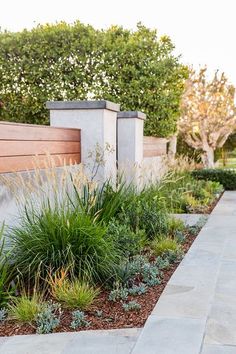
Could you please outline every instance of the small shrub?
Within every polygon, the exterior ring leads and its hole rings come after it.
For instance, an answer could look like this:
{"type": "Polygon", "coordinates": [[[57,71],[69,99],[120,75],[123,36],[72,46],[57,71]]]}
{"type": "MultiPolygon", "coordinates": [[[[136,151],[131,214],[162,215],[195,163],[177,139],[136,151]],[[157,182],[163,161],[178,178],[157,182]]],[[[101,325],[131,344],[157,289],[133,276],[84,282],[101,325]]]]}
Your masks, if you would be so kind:
{"type": "Polygon", "coordinates": [[[86,319],[86,314],[85,316],[84,312],[77,310],[72,313],[72,321],[70,326],[72,329],[76,329],[80,327],[86,327],[90,325],[90,321],[89,323],[86,319]]]}
{"type": "Polygon", "coordinates": [[[160,283],[160,271],[158,267],[157,267],[155,263],[150,263],[147,257],[143,256],[136,256],[129,262],[130,274],[132,274],[132,278],[131,278],[129,283],[133,283],[136,279],[139,279],[140,281],[148,286],[152,286],[156,285],[160,283]]]}
{"type": "Polygon", "coordinates": [[[141,307],[141,305],[135,301],[131,301],[127,303],[122,305],[123,309],[126,311],[124,312],[133,311],[140,311],[141,307]]]}
{"type": "Polygon", "coordinates": [[[3,323],[6,319],[8,315],[8,313],[6,309],[5,308],[1,308],[0,311],[0,323],[3,323]]]}
{"type": "Polygon", "coordinates": [[[115,302],[121,300],[127,300],[129,293],[127,289],[125,288],[118,288],[116,289],[111,291],[109,295],[108,300],[111,301],[115,302]]]}
{"type": "Polygon", "coordinates": [[[185,208],[187,213],[204,213],[207,208],[208,203],[209,205],[209,200],[203,205],[202,206],[201,202],[197,199],[192,194],[188,193],[184,195],[182,199],[184,200],[185,208]]]}
{"type": "Polygon", "coordinates": [[[142,267],[140,273],[142,277],[142,280],[146,285],[151,287],[157,285],[161,282],[159,277],[160,275],[160,271],[156,266],[155,264],[149,263],[145,263],[142,267]]]}
{"type": "Polygon", "coordinates": [[[139,228],[145,230],[146,234],[149,239],[153,239],[156,234],[161,233],[167,233],[168,231],[168,223],[169,217],[165,212],[165,211],[160,208],[158,208],[158,204],[155,200],[150,203],[146,202],[141,203],[141,211],[139,216],[139,228]]]}
{"type": "Polygon", "coordinates": [[[141,283],[138,285],[133,285],[132,288],[130,288],[128,289],[129,295],[133,295],[131,296],[137,295],[141,295],[145,293],[146,293],[147,289],[147,286],[145,284],[141,283]]]}
{"type": "Polygon", "coordinates": [[[99,318],[103,317],[103,311],[101,310],[95,310],[95,316],[99,318]]]}
{"type": "Polygon", "coordinates": [[[132,231],[128,225],[127,224],[123,224],[117,220],[113,220],[109,222],[108,227],[107,233],[108,237],[111,237],[114,243],[116,248],[122,251],[123,255],[127,257],[132,256],[140,252],[144,246],[146,241],[145,232],[142,230],[137,230],[136,232],[132,231]]]}
{"type": "Polygon", "coordinates": [[[170,264],[180,261],[183,257],[183,252],[181,251],[179,252],[171,251],[172,250],[166,252],[165,256],[169,263],[170,264]]]}
{"type": "Polygon", "coordinates": [[[39,295],[35,293],[31,297],[25,293],[26,294],[20,295],[22,296],[12,298],[12,302],[9,306],[9,315],[11,318],[16,320],[22,322],[30,323],[35,321],[39,312],[42,311],[44,305],[43,304],[41,295],[39,295]]]}
{"type": "Polygon", "coordinates": [[[170,264],[169,260],[165,257],[162,257],[158,256],[155,261],[154,263],[156,267],[160,270],[163,270],[169,268],[170,264]]]}
{"type": "Polygon", "coordinates": [[[236,171],[234,170],[220,169],[202,169],[200,170],[196,170],[191,172],[192,176],[197,179],[201,180],[212,181],[220,183],[226,190],[236,190],[236,171]]]}
{"type": "Polygon", "coordinates": [[[66,271],[61,271],[60,273],[56,272],[54,276],[50,276],[49,283],[51,288],[51,292],[53,296],[57,301],[62,302],[69,308],[76,308],[85,309],[89,308],[100,291],[91,286],[86,282],[74,278],[70,281],[68,275],[66,278],[66,271]]]}
{"type": "Polygon", "coordinates": [[[125,207],[122,212],[117,216],[121,224],[125,222],[135,233],[139,230],[144,230],[147,238],[152,239],[156,234],[161,232],[165,234],[168,230],[168,221],[169,217],[164,207],[163,208],[163,203],[159,203],[155,196],[149,190],[145,190],[140,194],[136,194],[125,207]]]}
{"type": "Polygon", "coordinates": [[[122,262],[118,264],[115,268],[115,271],[113,276],[111,279],[111,285],[113,286],[114,282],[116,284],[120,284],[124,287],[127,287],[133,285],[131,284],[135,278],[137,274],[137,269],[134,268],[133,263],[132,261],[128,260],[123,260],[122,262]]]}
{"type": "Polygon", "coordinates": [[[191,235],[196,236],[197,236],[200,231],[207,221],[207,216],[202,216],[195,225],[189,226],[188,224],[187,229],[188,231],[191,235]]]}
{"type": "Polygon", "coordinates": [[[183,232],[185,229],[185,225],[183,221],[177,218],[170,218],[168,222],[168,230],[170,235],[174,236],[178,233],[183,232]]]}
{"type": "Polygon", "coordinates": [[[153,251],[156,256],[164,256],[171,251],[171,252],[178,253],[181,251],[181,247],[180,246],[175,239],[173,239],[168,237],[164,237],[160,239],[160,238],[155,239],[152,243],[152,247],[153,251]]]}
{"type": "Polygon", "coordinates": [[[41,309],[41,311],[37,314],[36,323],[37,327],[36,332],[39,334],[43,334],[52,333],[55,328],[59,326],[61,313],[60,305],[51,303],[49,303],[41,309]]]}

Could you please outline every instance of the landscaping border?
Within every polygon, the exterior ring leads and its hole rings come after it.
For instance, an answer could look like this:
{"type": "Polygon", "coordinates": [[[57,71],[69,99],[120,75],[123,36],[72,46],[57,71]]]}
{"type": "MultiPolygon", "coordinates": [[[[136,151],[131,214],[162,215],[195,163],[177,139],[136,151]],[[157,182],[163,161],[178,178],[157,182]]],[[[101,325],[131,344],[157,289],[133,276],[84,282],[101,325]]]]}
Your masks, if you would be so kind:
{"type": "Polygon", "coordinates": [[[200,232],[190,249],[169,281],[165,289],[147,321],[131,354],[200,354],[223,353],[227,345],[232,346],[232,353],[236,351],[236,346],[235,324],[235,315],[227,315],[227,306],[231,307],[232,314],[236,311],[235,302],[228,303],[232,295],[230,291],[236,288],[229,276],[225,281],[225,268],[230,266],[236,269],[236,253],[232,249],[232,241],[236,246],[236,241],[231,236],[236,227],[236,192],[225,192],[209,217],[207,222],[200,232]]]}

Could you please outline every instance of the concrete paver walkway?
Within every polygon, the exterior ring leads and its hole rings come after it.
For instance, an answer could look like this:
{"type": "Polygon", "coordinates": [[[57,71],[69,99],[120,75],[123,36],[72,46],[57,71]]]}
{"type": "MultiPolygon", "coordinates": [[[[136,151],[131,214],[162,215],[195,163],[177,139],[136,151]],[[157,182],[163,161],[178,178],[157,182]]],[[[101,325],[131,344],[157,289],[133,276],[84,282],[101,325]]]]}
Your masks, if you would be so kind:
{"type": "Polygon", "coordinates": [[[211,215],[187,254],[170,280],[147,322],[131,354],[236,354],[236,192],[225,192],[223,196],[211,215]]]}
{"type": "Polygon", "coordinates": [[[132,328],[134,329],[108,330],[96,330],[67,333],[59,333],[43,335],[28,335],[14,336],[9,338],[5,338],[1,346],[0,344],[0,354],[99,354],[130,354],[136,341],[141,329],[132,328]]]}
{"type": "Polygon", "coordinates": [[[46,335],[39,335],[17,336],[9,338],[0,338],[0,354],[149,354],[236,354],[236,192],[225,192],[223,196],[206,223],[187,254],[171,278],[143,329],[131,329],[103,331],[85,331],[77,333],[65,333],[46,335]]]}

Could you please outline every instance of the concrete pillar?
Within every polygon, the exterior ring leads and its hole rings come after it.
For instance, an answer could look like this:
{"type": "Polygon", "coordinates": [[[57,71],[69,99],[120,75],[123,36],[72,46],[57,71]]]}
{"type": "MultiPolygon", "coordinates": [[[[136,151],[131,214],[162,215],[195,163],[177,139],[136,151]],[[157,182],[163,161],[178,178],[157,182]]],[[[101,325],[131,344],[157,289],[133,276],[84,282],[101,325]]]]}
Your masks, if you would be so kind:
{"type": "Polygon", "coordinates": [[[118,167],[121,172],[125,177],[128,182],[134,181],[133,182],[137,183],[137,178],[139,178],[140,169],[143,159],[143,132],[144,120],[146,119],[146,115],[144,113],[136,111],[126,111],[117,113],[118,123],[118,137],[117,141],[118,157],[118,167]]]}
{"type": "Polygon", "coordinates": [[[96,171],[98,162],[95,160],[99,157],[95,153],[103,154],[102,158],[104,162],[100,163],[95,179],[102,182],[110,178],[115,182],[116,174],[116,133],[117,113],[120,109],[120,105],[107,101],[55,101],[53,102],[47,102],[46,106],[50,111],[50,125],[55,127],[76,128],[81,129],[81,159],[87,173],[93,176],[96,171]]]}

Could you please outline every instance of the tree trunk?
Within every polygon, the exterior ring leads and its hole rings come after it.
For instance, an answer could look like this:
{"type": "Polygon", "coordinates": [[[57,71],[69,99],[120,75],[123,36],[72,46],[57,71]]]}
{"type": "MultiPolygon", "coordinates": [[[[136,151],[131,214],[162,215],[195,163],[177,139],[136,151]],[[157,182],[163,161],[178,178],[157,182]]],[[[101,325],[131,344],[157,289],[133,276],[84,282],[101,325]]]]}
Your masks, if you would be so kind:
{"type": "Polygon", "coordinates": [[[175,157],[177,148],[177,135],[173,135],[169,140],[168,156],[171,161],[173,161],[175,157]]]}
{"type": "Polygon", "coordinates": [[[202,160],[204,167],[209,168],[214,168],[214,149],[210,147],[208,147],[204,152],[202,155],[202,160]]]}

